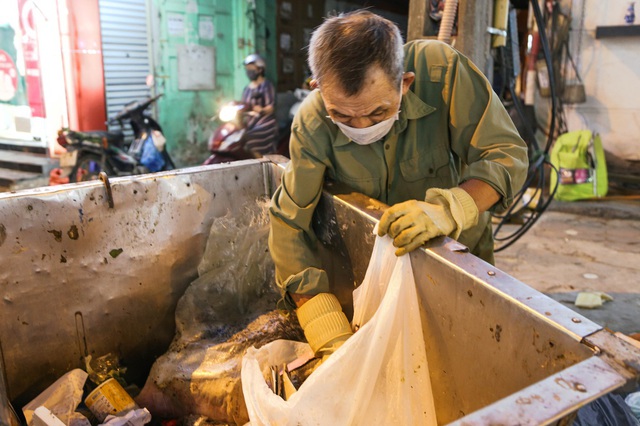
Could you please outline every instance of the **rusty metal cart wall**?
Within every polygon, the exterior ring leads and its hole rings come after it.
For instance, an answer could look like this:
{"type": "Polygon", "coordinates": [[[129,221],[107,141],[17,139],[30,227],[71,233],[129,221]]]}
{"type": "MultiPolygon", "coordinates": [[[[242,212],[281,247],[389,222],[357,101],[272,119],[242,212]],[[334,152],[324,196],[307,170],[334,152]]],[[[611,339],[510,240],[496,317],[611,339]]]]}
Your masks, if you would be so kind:
{"type": "MultiPolygon", "coordinates": [[[[194,278],[213,219],[272,195],[282,171],[275,158],[108,180],[0,194],[0,286],[3,298],[0,313],[0,341],[6,384],[0,384],[0,415],[7,416],[7,400],[20,407],[71,368],[82,367],[82,356],[116,352],[132,371],[139,371],[141,383],[154,359],[166,349],[174,334],[174,308],[185,289],[194,278]]],[[[640,350],[597,325],[466,252],[464,247],[449,239],[438,239],[427,247],[411,254],[415,277],[418,284],[433,389],[439,424],[551,424],[592,400],[638,380],[640,376],[640,350]]],[[[374,240],[372,229],[383,208],[377,201],[335,186],[328,186],[314,221],[323,245],[323,256],[333,287],[348,313],[352,290],[364,277],[374,240]]]]}

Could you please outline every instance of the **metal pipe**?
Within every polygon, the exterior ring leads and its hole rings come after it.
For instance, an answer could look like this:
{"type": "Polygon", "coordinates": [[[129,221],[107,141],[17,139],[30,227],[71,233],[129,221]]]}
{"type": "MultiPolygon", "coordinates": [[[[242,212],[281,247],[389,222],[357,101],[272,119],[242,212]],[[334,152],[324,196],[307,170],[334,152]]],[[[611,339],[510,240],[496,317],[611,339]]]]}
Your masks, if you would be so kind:
{"type": "Polygon", "coordinates": [[[506,45],[506,33],[508,21],[509,11],[509,0],[495,0],[494,6],[493,27],[504,32],[505,35],[498,34],[492,35],[492,48],[502,47],[506,45]]]}
{"type": "Polygon", "coordinates": [[[441,21],[437,39],[451,45],[451,35],[456,15],[457,8],[458,4],[458,0],[446,0],[442,19],[441,21]]]}

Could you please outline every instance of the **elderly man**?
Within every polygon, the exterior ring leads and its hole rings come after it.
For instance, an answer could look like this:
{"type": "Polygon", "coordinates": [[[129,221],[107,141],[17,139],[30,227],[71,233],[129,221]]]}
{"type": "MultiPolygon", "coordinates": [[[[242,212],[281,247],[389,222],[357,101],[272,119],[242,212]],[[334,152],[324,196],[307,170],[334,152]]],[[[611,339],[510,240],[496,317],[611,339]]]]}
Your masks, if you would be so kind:
{"type": "Polygon", "coordinates": [[[418,40],[403,45],[399,30],[393,23],[370,12],[361,10],[327,19],[312,35],[309,48],[309,62],[317,87],[305,100],[294,119],[290,143],[291,161],[272,200],[270,247],[285,305],[297,309],[298,317],[312,348],[318,357],[328,357],[353,333],[336,297],[330,293],[326,272],[322,270],[316,249],[317,239],[311,226],[312,215],[320,198],[325,177],[348,184],[356,190],[392,206],[382,216],[377,232],[393,237],[398,257],[415,249],[431,238],[447,235],[467,245],[474,254],[489,262],[493,262],[493,244],[489,209],[504,210],[523,184],[528,164],[526,147],[497,96],[484,76],[468,59],[447,45],[436,41],[418,40]]]}

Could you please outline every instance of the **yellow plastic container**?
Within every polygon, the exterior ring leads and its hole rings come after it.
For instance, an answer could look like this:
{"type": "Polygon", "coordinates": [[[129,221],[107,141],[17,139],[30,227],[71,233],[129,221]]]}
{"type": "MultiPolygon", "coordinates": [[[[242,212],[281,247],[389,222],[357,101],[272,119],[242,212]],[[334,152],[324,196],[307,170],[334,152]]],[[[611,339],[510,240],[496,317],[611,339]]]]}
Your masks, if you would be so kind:
{"type": "Polygon", "coordinates": [[[114,378],[110,378],[101,384],[89,394],[85,400],[86,405],[101,423],[108,415],[117,415],[138,407],[136,403],[118,382],[114,378]]]}

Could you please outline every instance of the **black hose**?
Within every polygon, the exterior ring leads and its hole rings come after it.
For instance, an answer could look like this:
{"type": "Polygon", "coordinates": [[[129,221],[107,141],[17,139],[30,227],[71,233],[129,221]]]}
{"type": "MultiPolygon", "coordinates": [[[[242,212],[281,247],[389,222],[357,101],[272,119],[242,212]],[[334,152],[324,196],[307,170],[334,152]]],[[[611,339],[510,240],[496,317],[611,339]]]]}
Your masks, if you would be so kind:
{"type": "MultiPolygon", "coordinates": [[[[553,200],[558,186],[558,181],[546,200],[543,196],[546,184],[545,173],[545,165],[549,166],[554,174],[558,171],[548,160],[548,154],[554,139],[558,102],[557,89],[551,53],[546,33],[546,26],[537,0],[530,0],[538,28],[544,58],[547,66],[551,96],[551,119],[545,147],[542,152],[538,151],[538,158],[531,159],[527,178],[523,186],[515,196],[511,205],[503,215],[492,215],[500,219],[493,232],[495,242],[502,243],[493,249],[496,253],[512,245],[528,231],[537,221],[553,200]],[[514,217],[523,216],[525,212],[529,215],[517,229],[506,236],[499,236],[498,234],[506,224],[510,222],[514,217]],[[525,191],[531,187],[535,179],[537,180],[534,191],[529,201],[521,204],[525,191]],[[538,201],[533,208],[529,207],[537,197],[538,201]]],[[[535,141],[533,132],[526,122],[523,110],[513,88],[513,84],[509,82],[508,85],[516,110],[525,124],[527,137],[535,141]]]]}
{"type": "Polygon", "coordinates": [[[548,153],[553,142],[553,138],[555,131],[555,122],[557,111],[558,98],[557,97],[557,90],[551,53],[548,40],[546,34],[546,26],[537,0],[531,0],[535,19],[539,30],[539,35],[545,61],[547,66],[551,96],[551,105],[552,109],[548,137],[544,152],[546,154],[548,153]]]}

